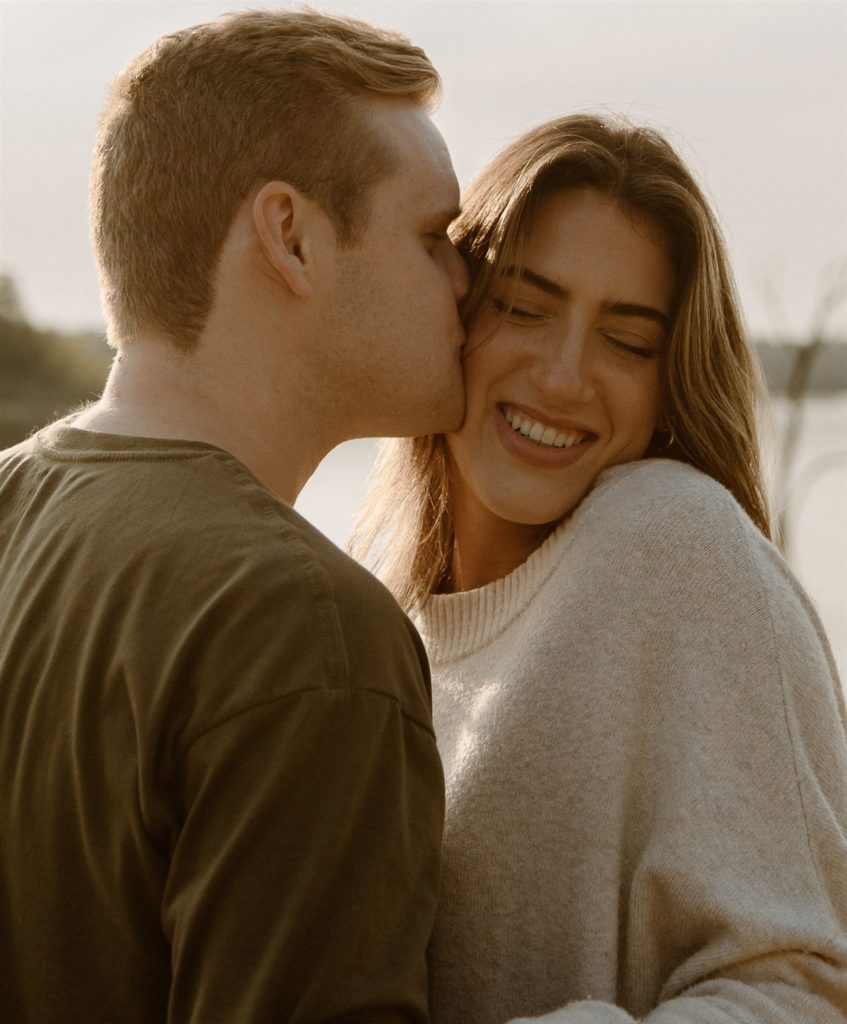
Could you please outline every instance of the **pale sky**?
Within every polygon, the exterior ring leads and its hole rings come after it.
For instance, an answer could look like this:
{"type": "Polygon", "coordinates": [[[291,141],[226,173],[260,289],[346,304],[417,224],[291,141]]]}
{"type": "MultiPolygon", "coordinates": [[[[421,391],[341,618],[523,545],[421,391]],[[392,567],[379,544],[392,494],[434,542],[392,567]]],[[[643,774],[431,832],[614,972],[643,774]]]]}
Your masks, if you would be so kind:
{"type": "MultiPolygon", "coordinates": [[[[841,0],[733,0],[630,0],[583,2],[462,2],[353,2],[313,0],[318,9],[348,14],[404,32],[426,50],[444,78],[444,98],[436,119],[450,147],[462,185],[511,138],[544,119],[575,110],[613,109],[663,129],[687,158],[714,201],[729,242],[746,316],[753,332],[799,334],[808,326],[817,296],[836,264],[847,262],[847,4],[841,0]],[[764,300],[768,286],[780,300],[764,300]]],[[[161,34],[233,9],[261,3],[139,0],[1,0],[0,5],[0,270],[15,276],[27,311],[38,324],[71,328],[100,325],[97,280],[87,234],[87,176],[97,119],[110,79],[131,58],[161,34]]],[[[847,334],[847,309],[842,309],[837,326],[847,334]]]]}

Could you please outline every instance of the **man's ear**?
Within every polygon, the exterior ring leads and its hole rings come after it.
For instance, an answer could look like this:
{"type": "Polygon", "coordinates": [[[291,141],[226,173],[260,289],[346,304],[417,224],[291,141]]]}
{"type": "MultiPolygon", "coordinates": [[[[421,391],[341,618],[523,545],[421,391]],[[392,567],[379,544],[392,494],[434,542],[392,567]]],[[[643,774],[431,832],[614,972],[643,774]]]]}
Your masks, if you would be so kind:
{"type": "Polygon", "coordinates": [[[265,259],[294,295],[303,296],[311,294],[313,287],[312,229],[318,227],[313,222],[318,212],[316,206],[291,185],[281,181],[272,181],[265,184],[254,198],[252,210],[254,225],[265,259]]]}

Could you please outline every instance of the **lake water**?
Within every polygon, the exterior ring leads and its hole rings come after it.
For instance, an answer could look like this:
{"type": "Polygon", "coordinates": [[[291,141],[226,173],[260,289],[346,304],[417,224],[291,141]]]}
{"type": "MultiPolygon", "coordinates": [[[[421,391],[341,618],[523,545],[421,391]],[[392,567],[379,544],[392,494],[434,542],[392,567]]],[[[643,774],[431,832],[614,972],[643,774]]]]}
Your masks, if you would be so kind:
{"type": "MultiPolygon", "coordinates": [[[[832,397],[814,399],[804,409],[803,426],[788,490],[791,531],[789,562],[816,604],[830,638],[843,682],[847,682],[847,481],[847,392],[832,397]]],[[[376,442],[366,439],[349,442],[336,449],[325,459],[302,492],[295,507],[342,548],[347,540],[357,508],[362,502],[376,450],[376,442]]],[[[775,401],[773,414],[775,432],[779,435],[786,418],[785,402],[775,401]]],[[[772,469],[769,479],[775,484],[775,473],[772,469]]],[[[771,452],[770,462],[776,462],[771,452]]]]}
{"type": "MultiPolygon", "coordinates": [[[[835,653],[842,681],[847,687],[847,394],[842,392],[835,396],[813,400],[805,411],[802,432],[788,491],[788,507],[793,538],[788,554],[789,562],[817,606],[835,653]]],[[[785,424],[785,403],[774,403],[774,420],[777,430],[785,424]]]]}

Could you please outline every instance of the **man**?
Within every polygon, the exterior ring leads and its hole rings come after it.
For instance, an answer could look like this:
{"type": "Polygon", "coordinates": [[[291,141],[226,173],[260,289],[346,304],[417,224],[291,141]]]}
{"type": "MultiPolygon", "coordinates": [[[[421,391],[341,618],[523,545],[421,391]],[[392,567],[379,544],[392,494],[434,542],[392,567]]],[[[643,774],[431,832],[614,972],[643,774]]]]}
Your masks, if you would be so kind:
{"type": "Polygon", "coordinates": [[[308,12],[244,12],[161,39],[121,73],[102,118],[92,177],[93,232],[115,359],[102,399],[0,456],[0,805],[2,809],[0,999],[4,1020],[78,1022],[424,1021],[427,1013],[424,952],[435,911],[444,789],[430,719],[427,666],[416,633],[384,589],[289,507],[324,453],[347,437],[453,430],[464,415],[457,302],[467,289],[466,269],[445,235],[458,203],[457,184],[444,143],[424,112],[439,82],[424,54],[397,36],[308,12]]]}

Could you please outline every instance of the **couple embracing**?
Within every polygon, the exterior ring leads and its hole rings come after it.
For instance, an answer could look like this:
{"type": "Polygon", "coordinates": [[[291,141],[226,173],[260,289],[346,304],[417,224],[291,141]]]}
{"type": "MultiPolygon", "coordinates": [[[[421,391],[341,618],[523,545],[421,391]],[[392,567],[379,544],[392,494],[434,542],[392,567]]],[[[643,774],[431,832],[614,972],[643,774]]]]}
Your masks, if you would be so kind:
{"type": "Polygon", "coordinates": [[[532,1016],[557,1024],[782,1024],[847,1022],[847,750],[844,704],[827,642],[811,603],[771,544],[755,423],[761,389],[714,216],[691,174],[659,133],[606,118],[566,115],[519,137],[484,170],[462,201],[445,144],[427,115],[440,83],[424,53],[397,35],[312,12],[254,10],[162,38],[118,76],[102,119],[92,174],[92,229],[115,360],[101,399],[0,455],[0,744],[4,838],[0,851],[0,1000],[15,1022],[453,1022],[495,1024],[532,1016]],[[332,545],[291,508],[321,458],[342,440],[389,437],[353,545],[386,585],[332,545]]]}

